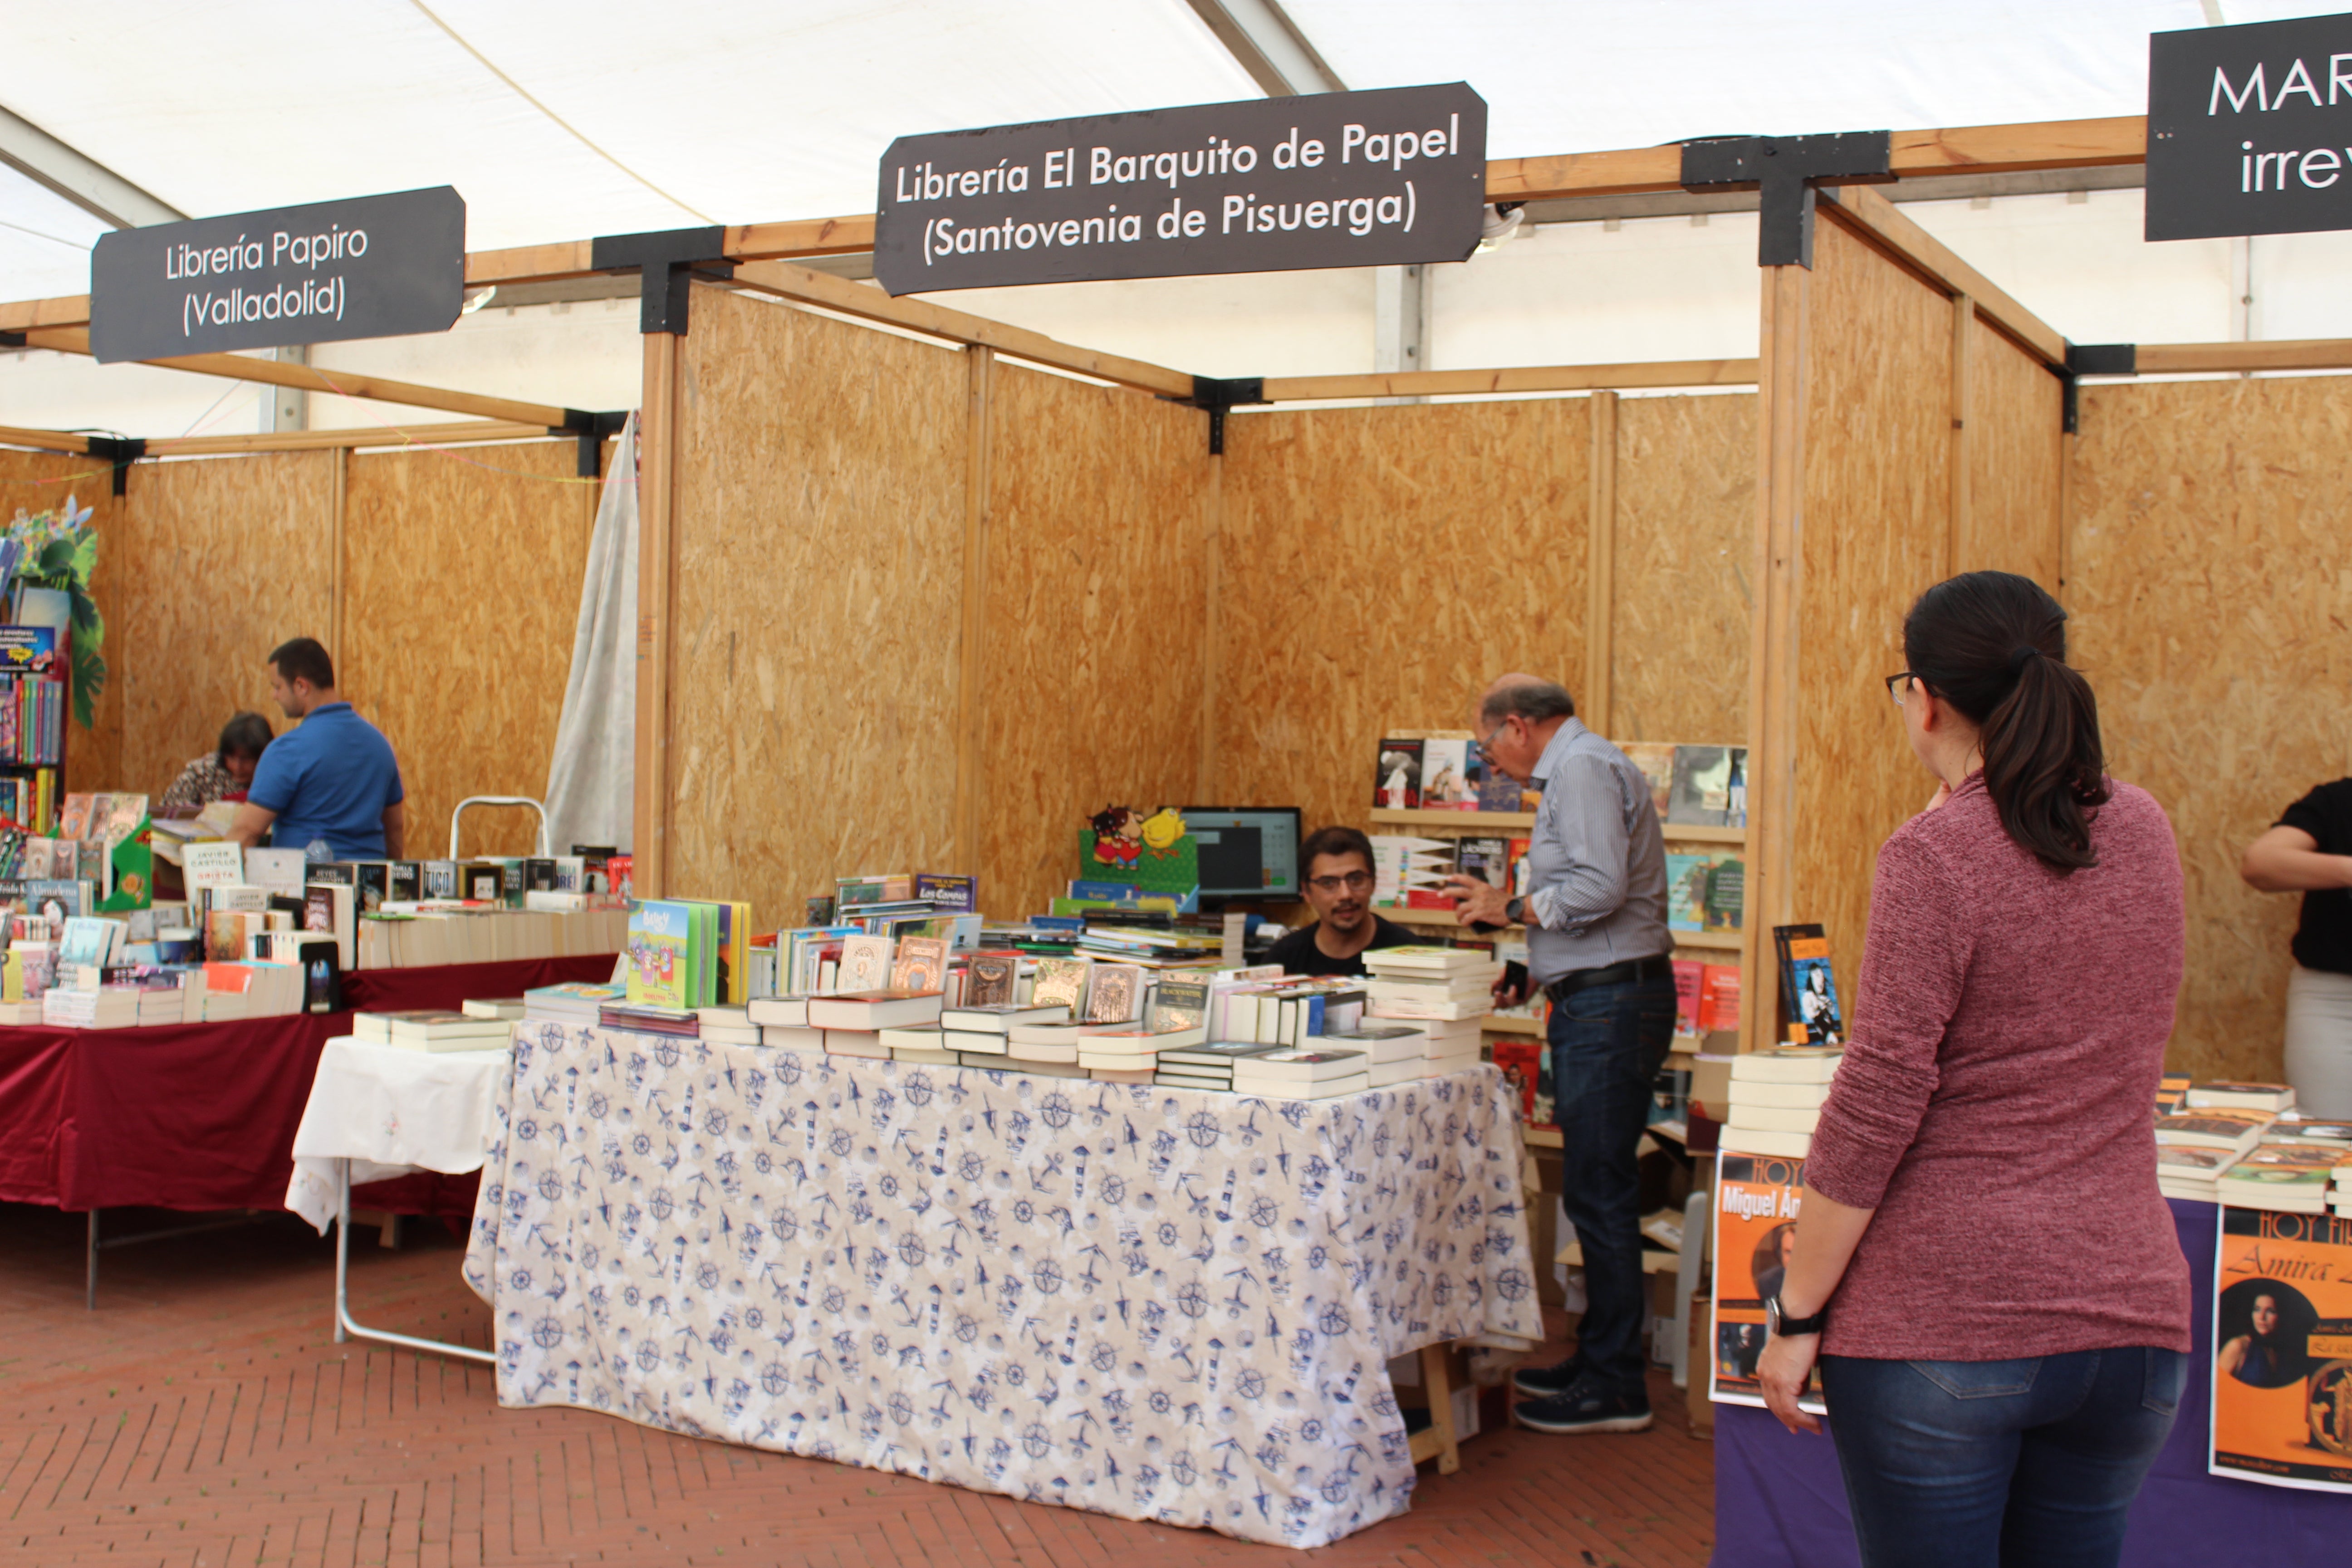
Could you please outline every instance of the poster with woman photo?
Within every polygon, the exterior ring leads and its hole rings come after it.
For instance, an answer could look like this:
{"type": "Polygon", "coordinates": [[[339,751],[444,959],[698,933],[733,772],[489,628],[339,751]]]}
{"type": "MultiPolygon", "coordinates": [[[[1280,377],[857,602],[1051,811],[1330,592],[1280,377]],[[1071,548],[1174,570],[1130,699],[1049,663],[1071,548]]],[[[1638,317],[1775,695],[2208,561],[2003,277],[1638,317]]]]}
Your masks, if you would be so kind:
{"type": "MultiPolygon", "coordinates": [[[[1710,1399],[1722,1403],[1762,1406],[1764,1402],[1755,1372],[1767,1338],[1765,1300],[1780,1291],[1792,1252],[1803,1173],[1802,1161],[1727,1152],[1720,1156],[1715,1204],[1714,1287],[1710,1329],[1710,1399]]],[[[1822,1409],[1817,1383],[1800,1404],[1816,1414],[1822,1409]]]]}
{"type": "Polygon", "coordinates": [[[2213,1380],[2209,1462],[2210,1473],[2289,1488],[2352,1492],[2352,1218],[2226,1207],[2221,1212],[2215,1277],[2213,1380]]]}

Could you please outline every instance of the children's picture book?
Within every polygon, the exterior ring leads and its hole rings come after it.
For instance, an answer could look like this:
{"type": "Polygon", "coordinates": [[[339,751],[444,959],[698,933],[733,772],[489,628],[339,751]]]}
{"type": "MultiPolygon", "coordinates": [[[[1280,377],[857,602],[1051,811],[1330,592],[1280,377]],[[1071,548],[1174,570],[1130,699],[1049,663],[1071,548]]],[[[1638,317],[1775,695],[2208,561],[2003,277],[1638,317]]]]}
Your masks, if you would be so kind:
{"type": "Polygon", "coordinates": [[[629,921],[625,997],[628,1004],[682,1009],[692,1005],[694,967],[698,956],[693,951],[694,910],[683,901],[642,900],[632,910],[629,921]]]}
{"type": "Polygon", "coordinates": [[[1792,1045],[1835,1046],[1843,1044],[1843,1022],[1832,969],[1832,963],[1823,928],[1819,923],[1773,927],[1784,1008],[1784,1037],[1792,1045]]]}

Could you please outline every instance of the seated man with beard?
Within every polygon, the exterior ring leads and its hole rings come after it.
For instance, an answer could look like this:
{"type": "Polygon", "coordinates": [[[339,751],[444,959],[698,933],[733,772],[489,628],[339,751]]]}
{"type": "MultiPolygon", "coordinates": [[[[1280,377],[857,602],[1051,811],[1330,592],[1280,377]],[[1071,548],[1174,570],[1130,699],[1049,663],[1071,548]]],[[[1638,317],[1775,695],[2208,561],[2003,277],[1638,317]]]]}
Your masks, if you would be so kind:
{"type": "Polygon", "coordinates": [[[1375,881],[1371,847],[1364,833],[1346,826],[1326,826],[1308,837],[1299,850],[1306,899],[1319,917],[1316,922],[1288,933],[1275,943],[1267,957],[1290,974],[1351,977],[1366,973],[1360,955],[1368,949],[1414,944],[1421,940],[1412,931],[1380,917],[1370,908],[1375,881]]]}

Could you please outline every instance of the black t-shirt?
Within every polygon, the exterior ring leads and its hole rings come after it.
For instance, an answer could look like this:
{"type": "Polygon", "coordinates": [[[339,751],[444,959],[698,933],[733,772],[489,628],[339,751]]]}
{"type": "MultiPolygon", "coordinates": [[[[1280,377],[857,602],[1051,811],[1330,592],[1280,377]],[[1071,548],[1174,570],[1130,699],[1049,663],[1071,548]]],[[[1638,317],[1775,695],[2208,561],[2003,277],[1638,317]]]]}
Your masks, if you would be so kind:
{"type": "MultiPolygon", "coordinates": [[[[2300,923],[2291,947],[2295,961],[2306,969],[2352,974],[2352,889],[2308,889],[2304,895],[2300,923]]],[[[2299,829],[2312,836],[2319,853],[2334,855],[2352,854],[2352,777],[2318,786],[2285,810],[2276,825],[2299,829]]]]}
{"type": "MultiPolygon", "coordinates": [[[[1321,976],[1360,976],[1366,973],[1359,954],[1342,959],[1327,955],[1317,943],[1319,922],[1292,931],[1274,943],[1265,961],[1280,964],[1287,974],[1321,976]]],[[[1376,930],[1367,948],[1381,948],[1417,944],[1423,939],[1406,928],[1381,918],[1375,912],[1372,917],[1376,930]]]]}

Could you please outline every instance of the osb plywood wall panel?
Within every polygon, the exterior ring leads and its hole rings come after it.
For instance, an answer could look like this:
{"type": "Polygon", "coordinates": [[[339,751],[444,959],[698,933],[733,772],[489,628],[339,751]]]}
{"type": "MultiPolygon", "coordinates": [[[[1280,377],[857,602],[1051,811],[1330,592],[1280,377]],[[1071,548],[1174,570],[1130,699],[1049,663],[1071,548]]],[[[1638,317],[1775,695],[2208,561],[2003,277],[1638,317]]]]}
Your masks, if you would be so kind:
{"type": "Polygon", "coordinates": [[[2070,528],[2071,652],[2097,693],[2110,772],[2149,790],[2171,816],[2187,880],[2187,967],[2168,1062],[2200,1077],[2276,1079],[2281,1074],[2284,998],[2300,896],[2255,892],[2236,873],[2242,850],[2309,788],[2352,772],[2352,727],[2342,695],[2352,687],[2352,573],[2343,569],[2352,509],[2352,380],[2330,377],[2084,387],[2070,528]]]}
{"type": "MultiPolygon", "coordinates": [[[[352,456],[344,530],[343,647],[334,650],[341,693],[393,742],[403,773],[408,854],[422,858],[446,854],[451,811],[465,796],[489,794],[542,797],[572,653],[595,486],[572,483],[577,453],[570,441],[513,446],[352,456]]],[[[537,818],[529,811],[478,808],[466,818],[463,852],[530,854],[537,818]]]]}
{"type": "Polygon", "coordinates": [[[1756,395],[1741,395],[1623,399],[1619,403],[1612,641],[1612,740],[1734,744],[1747,740],[1756,458],[1756,395]]]}
{"type": "Polygon", "coordinates": [[[73,792],[141,786],[142,780],[121,778],[122,703],[118,692],[124,658],[116,616],[125,586],[141,582],[135,568],[125,565],[121,504],[112,494],[111,471],[105,464],[86,456],[0,448],[0,524],[14,519],[19,511],[34,513],[62,508],[68,499],[92,511],[90,524],[99,533],[99,558],[91,586],[93,597],[110,626],[102,653],[110,664],[110,681],[94,704],[92,730],[69,722],[66,742],[65,788],[73,792]]]}
{"type": "Polygon", "coordinates": [[[1969,355],[1972,386],[1967,438],[1969,468],[1968,512],[1958,532],[1951,573],[1987,569],[2011,571],[2032,578],[2055,595],[2060,590],[2060,513],[2063,465],[2063,393],[2057,377],[1979,319],[1970,328],[1969,355]]]}
{"type": "MultiPolygon", "coordinates": [[[[1010,916],[1040,911],[1076,871],[1075,840],[1085,817],[1114,803],[1149,810],[1199,801],[1213,472],[1204,414],[1138,395],[1000,363],[994,372],[991,436],[981,874],[985,908],[1010,916]]],[[[1302,630],[1293,613],[1269,627],[1227,621],[1226,654],[1240,661],[1255,658],[1261,637],[1302,630]]]]}
{"type": "Polygon", "coordinates": [[[682,367],[670,738],[672,889],[681,896],[750,899],[758,929],[801,923],[803,900],[843,874],[950,869],[967,437],[965,359],[961,353],[699,288],[682,367]]]}
{"type": "Polygon", "coordinates": [[[111,695],[121,702],[123,741],[119,775],[89,785],[140,788],[158,796],[189,759],[213,750],[224,722],[240,709],[261,712],[280,733],[288,723],[270,698],[267,655],[278,644],[301,635],[330,640],[331,621],[334,467],[341,454],[321,451],[136,464],[131,470],[117,562],[134,574],[108,609],[111,695]]]}
{"type": "Polygon", "coordinates": [[[1589,404],[1582,398],[1241,415],[1227,421],[1217,622],[1225,639],[1215,700],[1217,794],[1234,804],[1300,805],[1308,826],[1368,823],[1377,740],[1389,728],[1465,728],[1478,695],[1496,674],[1521,668],[1582,689],[1588,566],[1589,404]]]}
{"type": "Polygon", "coordinates": [[[1949,301],[1830,220],[1817,225],[1806,398],[1798,614],[1797,747],[1793,888],[1797,920],[1824,924],[1840,974],[1858,974],[1876,849],[1885,837],[1924,804],[1935,786],[1913,756],[1881,679],[1903,668],[1899,626],[1912,600],[1936,579],[1948,546],[1952,331],[1949,301]]]}

